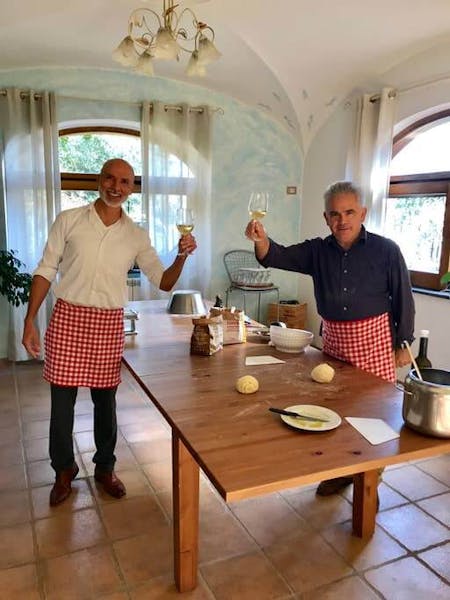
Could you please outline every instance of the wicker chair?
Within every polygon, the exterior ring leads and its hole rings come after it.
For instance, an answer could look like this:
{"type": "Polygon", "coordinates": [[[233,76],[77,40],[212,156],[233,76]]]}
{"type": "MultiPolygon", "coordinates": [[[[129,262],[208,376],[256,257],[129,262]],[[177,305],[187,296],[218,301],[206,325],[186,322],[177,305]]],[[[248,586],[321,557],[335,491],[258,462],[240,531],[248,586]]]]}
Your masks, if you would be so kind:
{"type": "Polygon", "coordinates": [[[248,250],[232,250],[225,253],[223,258],[225,267],[230,281],[230,284],[226,291],[226,304],[228,307],[228,297],[235,291],[241,292],[243,296],[243,310],[246,315],[246,295],[257,295],[257,319],[260,323],[260,316],[261,294],[272,292],[276,294],[277,308],[279,303],[279,287],[271,283],[266,281],[262,283],[246,284],[241,281],[242,269],[262,269],[261,265],[257,261],[253,252],[248,250]]]}

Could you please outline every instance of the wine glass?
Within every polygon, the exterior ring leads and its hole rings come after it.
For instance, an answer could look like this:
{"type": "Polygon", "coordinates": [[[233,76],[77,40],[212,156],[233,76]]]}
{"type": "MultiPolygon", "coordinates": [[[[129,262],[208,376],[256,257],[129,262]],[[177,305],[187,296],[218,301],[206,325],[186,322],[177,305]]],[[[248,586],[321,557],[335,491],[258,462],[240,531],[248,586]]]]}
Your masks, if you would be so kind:
{"type": "MultiPolygon", "coordinates": [[[[176,215],[176,226],[180,234],[183,236],[187,235],[193,231],[194,227],[194,218],[192,209],[184,208],[178,208],[176,215]]],[[[179,253],[179,255],[187,256],[187,253],[179,253]]]]}
{"type": "MultiPolygon", "coordinates": [[[[269,194],[265,192],[256,191],[251,193],[248,205],[248,209],[250,217],[253,221],[260,220],[267,214],[268,208],[268,204],[269,194]]],[[[259,238],[255,237],[254,236],[253,240],[258,242],[259,238]]]]}
{"type": "Polygon", "coordinates": [[[248,207],[249,214],[252,220],[259,220],[263,218],[267,213],[268,209],[268,199],[269,195],[265,192],[252,192],[250,196],[248,207]]]}

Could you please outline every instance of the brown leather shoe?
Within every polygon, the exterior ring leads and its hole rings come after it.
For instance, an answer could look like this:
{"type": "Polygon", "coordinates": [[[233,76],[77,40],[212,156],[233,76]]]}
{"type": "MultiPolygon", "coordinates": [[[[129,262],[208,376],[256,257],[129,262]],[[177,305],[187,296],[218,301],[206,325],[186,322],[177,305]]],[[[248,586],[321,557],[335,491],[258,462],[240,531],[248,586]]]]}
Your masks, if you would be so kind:
{"type": "Polygon", "coordinates": [[[340,477],[333,479],[322,481],[319,485],[316,491],[316,495],[323,496],[327,496],[335,494],[339,492],[343,489],[349,485],[353,483],[353,476],[347,477],[340,477]]]}
{"type": "Polygon", "coordinates": [[[72,490],[71,485],[72,480],[76,477],[79,471],[78,465],[74,462],[73,466],[63,470],[56,474],[55,482],[50,494],[50,506],[56,506],[62,502],[70,495],[72,490]]]}
{"type": "Polygon", "coordinates": [[[112,496],[116,498],[120,498],[126,494],[126,489],[123,483],[116,475],[114,471],[108,472],[102,471],[96,467],[94,473],[94,477],[97,482],[101,483],[105,492],[112,496]]]}

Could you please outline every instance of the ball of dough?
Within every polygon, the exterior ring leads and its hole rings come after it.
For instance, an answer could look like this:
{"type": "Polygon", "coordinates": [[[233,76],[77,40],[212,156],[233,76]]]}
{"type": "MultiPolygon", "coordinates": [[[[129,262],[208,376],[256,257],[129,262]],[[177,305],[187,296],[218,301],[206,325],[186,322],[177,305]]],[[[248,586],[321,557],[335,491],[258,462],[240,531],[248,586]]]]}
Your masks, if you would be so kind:
{"type": "Polygon", "coordinates": [[[237,391],[243,394],[250,394],[255,392],[259,389],[259,384],[258,380],[254,377],[250,375],[246,375],[237,379],[236,383],[236,387],[237,391]]]}
{"type": "Polygon", "coordinates": [[[311,376],[314,381],[321,383],[330,383],[333,379],[335,374],[335,370],[331,366],[326,363],[321,363],[314,368],[311,372],[311,376]]]}

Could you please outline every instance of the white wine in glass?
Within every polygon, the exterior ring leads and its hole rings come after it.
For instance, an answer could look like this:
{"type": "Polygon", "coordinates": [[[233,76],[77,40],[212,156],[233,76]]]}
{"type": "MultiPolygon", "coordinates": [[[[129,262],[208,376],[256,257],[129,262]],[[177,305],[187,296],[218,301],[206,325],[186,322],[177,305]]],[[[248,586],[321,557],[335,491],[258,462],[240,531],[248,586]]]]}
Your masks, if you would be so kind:
{"type": "Polygon", "coordinates": [[[250,196],[248,207],[249,214],[252,220],[260,220],[267,214],[268,208],[268,193],[264,192],[252,192],[250,196]]]}
{"type": "Polygon", "coordinates": [[[178,225],[177,223],[177,228],[180,234],[182,235],[186,235],[192,232],[194,228],[194,225],[192,224],[183,224],[179,223],[178,225]]]}
{"type": "MultiPolygon", "coordinates": [[[[193,213],[192,209],[182,208],[178,208],[176,215],[176,225],[177,229],[182,236],[188,235],[193,231],[194,227],[194,220],[193,213]]],[[[179,253],[179,255],[187,255],[187,253],[179,253]]]]}
{"type": "MultiPolygon", "coordinates": [[[[262,219],[267,214],[268,208],[268,199],[269,195],[265,192],[252,192],[250,196],[248,207],[249,214],[252,221],[258,221],[262,219]]],[[[255,236],[252,238],[255,242],[261,239],[255,236]]]]}
{"type": "Polygon", "coordinates": [[[176,221],[176,226],[178,230],[181,235],[187,235],[193,231],[194,227],[194,222],[193,213],[192,209],[181,208],[177,210],[176,221]]]}

